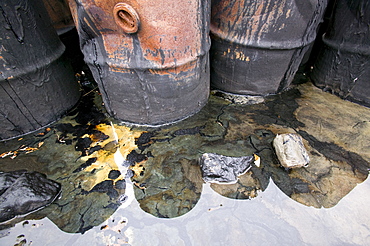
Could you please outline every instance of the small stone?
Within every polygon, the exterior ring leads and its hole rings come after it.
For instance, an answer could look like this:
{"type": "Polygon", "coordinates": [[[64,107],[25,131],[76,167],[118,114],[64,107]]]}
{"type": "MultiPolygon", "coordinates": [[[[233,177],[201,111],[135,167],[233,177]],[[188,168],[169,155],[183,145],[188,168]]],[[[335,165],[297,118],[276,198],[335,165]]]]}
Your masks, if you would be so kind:
{"type": "Polygon", "coordinates": [[[310,160],[307,152],[304,146],[302,138],[300,135],[294,133],[285,134],[277,135],[274,140],[273,143],[274,148],[281,165],[286,168],[297,168],[305,166],[309,163],[310,160]]]}
{"type": "Polygon", "coordinates": [[[226,100],[232,103],[238,104],[241,105],[249,105],[258,104],[264,102],[265,100],[263,96],[242,95],[225,92],[217,90],[214,90],[210,92],[212,94],[225,99],[226,100]]]}
{"type": "Polygon", "coordinates": [[[251,167],[251,165],[254,161],[254,156],[232,157],[225,156],[212,153],[206,153],[201,156],[200,160],[200,164],[202,172],[203,179],[205,182],[218,183],[236,183],[239,176],[247,172],[251,167]]]}
{"type": "Polygon", "coordinates": [[[121,174],[122,173],[118,170],[111,170],[108,175],[109,180],[110,179],[114,179],[113,180],[118,178],[121,174]]]}
{"type": "Polygon", "coordinates": [[[115,182],[115,188],[118,189],[125,189],[126,188],[126,184],[125,180],[119,180],[115,182]]]}

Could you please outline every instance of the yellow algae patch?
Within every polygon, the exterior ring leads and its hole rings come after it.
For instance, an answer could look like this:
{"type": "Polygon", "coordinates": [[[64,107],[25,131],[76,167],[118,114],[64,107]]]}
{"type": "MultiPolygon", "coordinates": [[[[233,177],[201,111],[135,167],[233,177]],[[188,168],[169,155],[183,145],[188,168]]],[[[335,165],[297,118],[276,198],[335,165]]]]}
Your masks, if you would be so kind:
{"type": "MultiPolygon", "coordinates": [[[[103,139],[95,138],[94,134],[90,135],[86,135],[83,137],[89,137],[92,141],[90,148],[100,145],[100,149],[87,156],[80,158],[85,162],[91,158],[96,158],[96,161],[84,169],[84,172],[93,173],[93,175],[79,177],[81,186],[84,190],[89,191],[97,184],[107,179],[110,171],[113,170],[119,170],[121,169],[114,160],[114,155],[118,150],[126,160],[127,155],[133,150],[137,148],[135,142],[135,138],[139,138],[143,131],[134,131],[125,126],[114,125],[114,129],[111,125],[103,124],[98,124],[95,129],[110,137],[103,139]],[[113,130],[117,134],[118,142],[117,143],[113,130]]],[[[115,181],[118,180],[123,179],[122,173],[115,181]]]]}

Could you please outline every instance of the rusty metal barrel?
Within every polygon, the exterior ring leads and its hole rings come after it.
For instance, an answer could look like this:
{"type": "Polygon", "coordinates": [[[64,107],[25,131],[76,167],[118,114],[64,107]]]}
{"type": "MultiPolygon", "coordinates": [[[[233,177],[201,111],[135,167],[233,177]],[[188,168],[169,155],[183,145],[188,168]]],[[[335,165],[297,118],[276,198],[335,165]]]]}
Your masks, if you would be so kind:
{"type": "Polygon", "coordinates": [[[59,119],[65,112],[76,104],[80,96],[79,87],[75,80],[73,71],[69,63],[64,60],[63,53],[65,48],[59,39],[52,25],[46,10],[41,1],[33,0],[23,0],[19,1],[3,0],[0,3],[0,119],[0,141],[19,136],[39,129],[59,119]]]}
{"type": "Polygon", "coordinates": [[[74,28],[74,24],[73,20],[72,15],[69,8],[68,1],[66,0],[43,0],[43,2],[51,20],[54,27],[59,35],[61,35],[69,31],[74,28]]]}
{"type": "Polygon", "coordinates": [[[320,87],[325,91],[331,92],[345,99],[351,100],[370,107],[370,2],[367,0],[338,0],[334,6],[333,16],[326,32],[322,38],[323,45],[321,50],[318,54],[311,73],[311,78],[316,86],[320,87]]]}
{"type": "Polygon", "coordinates": [[[208,0],[173,1],[167,0],[128,0],[124,1],[110,0],[105,1],[83,0],[71,0],[70,5],[80,39],[80,44],[86,62],[89,66],[98,85],[107,111],[114,117],[122,121],[147,125],[157,125],[169,123],[185,118],[197,112],[206,104],[209,94],[209,23],[210,5],[208,0]]]}
{"type": "Polygon", "coordinates": [[[286,89],[290,85],[304,55],[310,45],[315,40],[317,28],[322,19],[328,0],[212,0],[211,27],[212,46],[210,51],[211,63],[211,86],[222,91],[239,94],[264,96],[270,94],[274,94],[286,89]]]}

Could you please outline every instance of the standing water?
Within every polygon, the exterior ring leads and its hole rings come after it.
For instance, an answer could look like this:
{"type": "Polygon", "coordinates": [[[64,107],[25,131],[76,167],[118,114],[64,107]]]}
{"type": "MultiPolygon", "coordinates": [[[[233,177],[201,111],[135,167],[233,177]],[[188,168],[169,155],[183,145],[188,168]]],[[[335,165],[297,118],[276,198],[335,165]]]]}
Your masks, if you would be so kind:
{"type": "Polygon", "coordinates": [[[124,125],[106,116],[99,93],[84,75],[80,75],[80,81],[86,93],[77,107],[59,121],[40,131],[15,139],[0,143],[0,171],[7,172],[18,170],[36,171],[61,184],[63,194],[51,204],[37,211],[1,224],[0,245],[246,245],[370,245],[370,196],[370,182],[368,178],[370,164],[369,141],[370,125],[370,109],[341,99],[317,89],[309,82],[297,85],[280,95],[266,97],[262,103],[249,105],[243,101],[243,97],[225,98],[219,92],[213,92],[207,105],[197,114],[176,124],[153,128],[124,125]],[[213,153],[236,157],[257,154],[261,159],[260,167],[254,165],[233,184],[207,183],[203,182],[198,160],[203,153],[213,153]],[[274,136],[285,133],[298,133],[302,138],[311,160],[307,167],[288,169],[281,167],[272,147],[274,136]]]}

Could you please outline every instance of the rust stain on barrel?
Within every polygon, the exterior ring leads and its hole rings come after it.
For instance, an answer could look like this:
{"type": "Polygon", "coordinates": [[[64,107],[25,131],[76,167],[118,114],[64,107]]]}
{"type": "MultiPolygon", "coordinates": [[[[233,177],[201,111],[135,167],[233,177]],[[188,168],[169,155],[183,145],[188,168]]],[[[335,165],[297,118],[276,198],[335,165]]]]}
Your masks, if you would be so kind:
{"type": "Polygon", "coordinates": [[[210,30],[213,41],[210,53],[211,59],[211,81],[214,88],[233,93],[251,95],[265,95],[278,93],[288,88],[305,54],[308,50],[308,45],[312,43],[316,36],[316,30],[324,12],[327,0],[317,0],[313,1],[299,0],[213,0],[212,5],[210,30]]]}
{"type": "MultiPolygon", "coordinates": [[[[96,27],[98,32],[102,34],[104,45],[108,58],[108,63],[111,71],[122,72],[127,72],[128,68],[133,69],[131,60],[136,58],[132,54],[134,47],[134,39],[137,38],[142,52],[143,58],[149,63],[145,64],[137,64],[143,66],[136,69],[149,69],[151,73],[169,75],[183,71],[190,71],[194,69],[196,64],[192,61],[197,59],[202,53],[201,47],[202,41],[197,10],[187,7],[198,2],[197,0],[183,1],[154,1],[144,0],[138,1],[132,0],[120,1],[84,0],[80,2],[83,6],[96,27]],[[137,13],[140,19],[140,24],[137,33],[131,34],[125,33],[115,21],[113,9],[115,5],[120,2],[130,5],[137,13]],[[109,62],[110,59],[115,62],[109,62]]],[[[71,7],[76,8],[76,4],[71,7]]]]}
{"type": "Polygon", "coordinates": [[[150,1],[146,0],[69,0],[74,2],[71,7],[80,37],[81,49],[103,96],[103,100],[109,114],[118,119],[129,122],[140,124],[158,125],[180,120],[197,112],[205,105],[209,94],[209,69],[208,54],[210,46],[209,27],[210,1],[206,0],[173,1],[167,0],[150,1]]]}
{"type": "Polygon", "coordinates": [[[283,8],[286,4],[286,0],[283,0],[278,2],[271,0],[259,0],[258,3],[254,4],[252,8],[246,8],[251,0],[241,0],[237,1],[227,0],[220,0],[212,4],[212,20],[210,28],[212,33],[223,39],[242,44],[247,44],[253,42],[258,42],[262,39],[263,34],[272,30],[282,30],[284,23],[279,23],[278,21],[281,16],[285,15],[289,16],[290,11],[283,8]],[[247,26],[250,28],[245,28],[247,26]]]}

